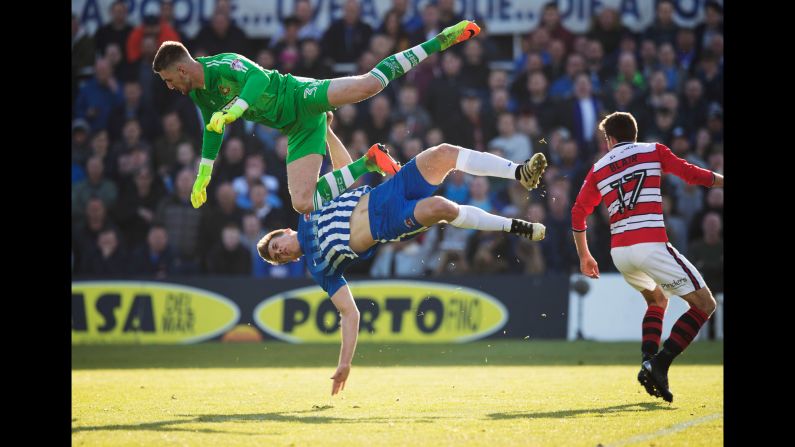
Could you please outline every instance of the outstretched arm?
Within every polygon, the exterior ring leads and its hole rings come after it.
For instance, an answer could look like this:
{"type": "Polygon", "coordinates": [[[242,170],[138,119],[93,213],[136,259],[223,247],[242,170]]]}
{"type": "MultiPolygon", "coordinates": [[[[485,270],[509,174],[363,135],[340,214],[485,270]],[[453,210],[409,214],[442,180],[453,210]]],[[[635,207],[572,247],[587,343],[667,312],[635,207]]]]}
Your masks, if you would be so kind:
{"type": "Polygon", "coordinates": [[[343,390],[349,374],[358,336],[360,313],[355,303],[349,287],[346,283],[336,291],[331,298],[333,303],[339,311],[341,316],[341,323],[342,343],[337,370],[331,378],[333,380],[332,391],[332,396],[343,390]]]}
{"type": "Polygon", "coordinates": [[[345,147],[336,135],[332,129],[331,124],[333,120],[333,112],[326,112],[327,120],[327,127],[326,138],[329,149],[329,154],[331,158],[333,169],[339,169],[349,164],[353,161],[350,155],[345,147]]]}
{"type": "Polygon", "coordinates": [[[580,269],[583,274],[592,278],[599,278],[598,264],[591,254],[588,248],[586,233],[586,218],[600,202],[602,197],[596,185],[593,168],[592,166],[588,173],[572,208],[572,228],[574,240],[580,261],[580,269]]]}

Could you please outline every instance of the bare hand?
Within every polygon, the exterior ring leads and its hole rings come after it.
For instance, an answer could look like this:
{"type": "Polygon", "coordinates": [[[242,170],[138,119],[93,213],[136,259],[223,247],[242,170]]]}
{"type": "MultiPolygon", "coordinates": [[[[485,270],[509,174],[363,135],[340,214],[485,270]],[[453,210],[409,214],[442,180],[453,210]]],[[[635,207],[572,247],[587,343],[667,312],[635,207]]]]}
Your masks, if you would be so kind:
{"type": "Polygon", "coordinates": [[[337,394],[340,391],[344,390],[345,384],[349,375],[351,367],[350,365],[339,365],[333,376],[330,378],[333,380],[332,391],[332,396],[337,394]]]}
{"type": "Polygon", "coordinates": [[[587,276],[595,279],[599,278],[598,262],[591,256],[581,258],[580,265],[581,273],[587,276]]]}

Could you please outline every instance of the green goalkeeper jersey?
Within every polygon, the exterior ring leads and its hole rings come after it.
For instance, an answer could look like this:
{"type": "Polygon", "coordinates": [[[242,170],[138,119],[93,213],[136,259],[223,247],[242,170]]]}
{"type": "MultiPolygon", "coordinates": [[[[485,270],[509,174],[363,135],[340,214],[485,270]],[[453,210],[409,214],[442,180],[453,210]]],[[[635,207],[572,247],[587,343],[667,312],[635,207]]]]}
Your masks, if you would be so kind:
{"type": "Polygon", "coordinates": [[[264,69],[244,56],[233,53],[223,53],[218,55],[195,58],[203,66],[205,87],[189,91],[189,96],[200,109],[204,120],[203,133],[202,157],[213,160],[216,158],[224,135],[207,130],[206,126],[214,113],[230,107],[238,97],[244,100],[250,105],[241,118],[277,129],[281,129],[293,123],[296,118],[294,99],[287,91],[290,83],[287,76],[272,70],[264,69]]]}

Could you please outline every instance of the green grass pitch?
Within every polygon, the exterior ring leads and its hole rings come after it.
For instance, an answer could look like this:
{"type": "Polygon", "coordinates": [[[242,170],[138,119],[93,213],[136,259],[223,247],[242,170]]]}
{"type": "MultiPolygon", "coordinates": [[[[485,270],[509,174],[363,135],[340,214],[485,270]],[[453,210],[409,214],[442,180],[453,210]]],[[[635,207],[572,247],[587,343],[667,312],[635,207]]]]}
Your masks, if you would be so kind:
{"type": "Polygon", "coordinates": [[[445,445],[524,446],[723,446],[723,344],[719,342],[695,342],[673,365],[668,378],[675,397],[672,405],[648,396],[635,379],[639,369],[640,343],[555,342],[527,340],[489,340],[466,344],[408,345],[359,344],[345,391],[331,398],[331,375],[336,367],[339,345],[293,345],[284,343],[236,344],[212,343],[182,346],[72,346],[72,443],[76,446],[291,446],[368,445],[431,446],[445,445]]]}

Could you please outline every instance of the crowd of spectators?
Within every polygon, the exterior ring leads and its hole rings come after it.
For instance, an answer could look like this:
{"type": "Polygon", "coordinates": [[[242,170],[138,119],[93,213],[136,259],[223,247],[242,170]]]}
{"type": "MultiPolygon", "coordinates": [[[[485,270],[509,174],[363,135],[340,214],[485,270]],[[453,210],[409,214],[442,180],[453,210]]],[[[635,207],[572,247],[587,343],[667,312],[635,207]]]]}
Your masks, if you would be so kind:
{"type": "MultiPolygon", "coordinates": [[[[572,33],[562,25],[556,2],[544,4],[539,27],[521,36],[521,54],[512,61],[495,61],[499,45],[483,20],[479,37],[432,56],[370,100],[335,111],[334,129],[355,159],[376,142],[385,143],[402,163],[427,148],[443,142],[494,153],[518,162],[542,151],[550,162],[540,188],[528,195],[520,183],[453,172],[437,192],[449,199],[503,215],[545,223],[548,235],[538,244],[503,233],[476,232],[447,226],[435,227],[412,240],[380,246],[376,257],[349,270],[349,275],[404,276],[520,273],[572,273],[580,270],[570,230],[570,209],[590,166],[609,149],[595,126],[603,116],[614,111],[632,112],[639,124],[639,140],[661,142],[692,164],[723,172],[723,42],[722,5],[706,1],[703,21],[691,29],[674,23],[672,2],[658,1],[654,22],[640,33],[624,27],[616,10],[602,6],[586,33],[572,33]]],[[[208,202],[196,211],[188,201],[201,151],[201,115],[190,99],[170,91],[151,69],[153,56],[163,40],[182,40],[194,56],[239,52],[269,70],[316,78],[365,73],[384,57],[422,42],[460,20],[454,0],[431,1],[414,15],[407,0],[395,0],[377,28],[363,21],[357,0],[345,1],[341,17],[322,30],[313,23],[312,2],[296,0],[294,12],[267,41],[249,38],[231,16],[229,0],[217,0],[213,14],[191,39],[173,21],[173,0],[162,0],[159,13],[130,24],[125,0],[110,6],[110,21],[89,35],[72,16],[72,180],[73,274],[87,276],[249,275],[259,277],[304,277],[302,263],[273,267],[259,260],[254,245],[270,229],[297,225],[287,189],[285,161],[288,141],[276,131],[241,119],[228,126],[208,190],[208,202]],[[353,72],[338,72],[340,66],[355,67],[353,72]]],[[[671,242],[697,266],[714,292],[722,292],[722,242],[723,190],[690,186],[668,175],[662,186],[665,221],[671,242]]],[[[590,247],[602,271],[615,271],[609,255],[609,230],[603,205],[588,218],[590,247]]],[[[378,185],[383,178],[369,173],[356,184],[378,185]]]]}

